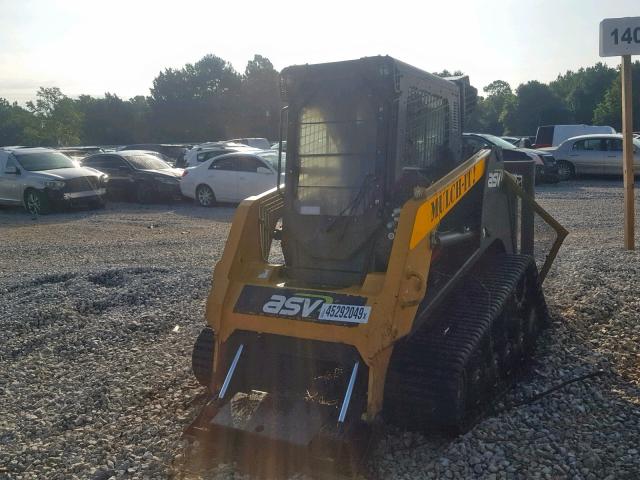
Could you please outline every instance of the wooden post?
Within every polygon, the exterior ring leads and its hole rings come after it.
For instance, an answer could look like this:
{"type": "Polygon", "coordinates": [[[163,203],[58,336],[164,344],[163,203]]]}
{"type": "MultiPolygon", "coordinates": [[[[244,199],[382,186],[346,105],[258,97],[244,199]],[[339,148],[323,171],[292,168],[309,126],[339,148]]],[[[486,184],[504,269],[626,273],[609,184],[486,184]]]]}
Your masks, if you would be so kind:
{"type": "Polygon", "coordinates": [[[622,55],[622,115],[623,151],[624,217],[624,245],[627,250],[635,250],[635,227],[634,182],[634,171],[633,164],[634,158],[633,135],[632,94],[632,67],[630,55],[622,55]]]}

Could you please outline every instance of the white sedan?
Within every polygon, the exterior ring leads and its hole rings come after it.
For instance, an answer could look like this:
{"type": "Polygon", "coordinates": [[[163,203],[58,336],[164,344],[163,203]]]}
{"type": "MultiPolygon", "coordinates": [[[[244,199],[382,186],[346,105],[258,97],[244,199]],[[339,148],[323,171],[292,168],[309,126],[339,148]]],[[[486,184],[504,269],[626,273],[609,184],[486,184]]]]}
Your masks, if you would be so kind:
{"type": "MultiPolygon", "coordinates": [[[[216,202],[239,202],[248,197],[262,193],[276,186],[278,156],[275,152],[264,151],[256,153],[232,153],[219,156],[208,160],[195,167],[185,169],[180,184],[180,188],[183,195],[196,200],[199,205],[206,207],[214,206],[216,202]]],[[[283,172],[285,159],[283,154],[283,172]]]]}
{"type": "MultiPolygon", "coordinates": [[[[592,134],[569,138],[562,143],[552,152],[557,162],[559,174],[562,180],[568,179],[576,175],[589,174],[623,175],[623,155],[622,134],[592,134]]],[[[634,173],[639,174],[640,170],[640,140],[634,138],[634,173]]]]}

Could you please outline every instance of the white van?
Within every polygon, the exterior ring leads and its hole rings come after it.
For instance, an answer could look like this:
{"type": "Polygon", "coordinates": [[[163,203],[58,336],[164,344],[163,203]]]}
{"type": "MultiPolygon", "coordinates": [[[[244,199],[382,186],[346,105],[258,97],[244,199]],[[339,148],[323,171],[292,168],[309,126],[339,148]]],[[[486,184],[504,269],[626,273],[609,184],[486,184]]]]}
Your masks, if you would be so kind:
{"type": "Polygon", "coordinates": [[[269,150],[271,147],[271,143],[265,138],[237,138],[235,139],[227,140],[227,142],[233,142],[243,144],[251,147],[260,149],[265,150],[269,150]]]}
{"type": "Polygon", "coordinates": [[[535,142],[532,148],[540,148],[557,146],[565,140],[572,137],[593,134],[615,134],[615,128],[608,126],[576,125],[549,125],[538,127],[535,142]]]}

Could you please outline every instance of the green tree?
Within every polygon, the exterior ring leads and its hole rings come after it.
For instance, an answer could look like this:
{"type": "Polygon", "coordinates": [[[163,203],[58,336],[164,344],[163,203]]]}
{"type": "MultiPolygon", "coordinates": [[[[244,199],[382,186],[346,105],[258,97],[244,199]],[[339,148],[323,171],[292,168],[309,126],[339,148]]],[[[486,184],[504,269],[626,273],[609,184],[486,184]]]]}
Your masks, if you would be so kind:
{"type": "Polygon", "coordinates": [[[144,97],[136,97],[128,101],[122,100],[116,94],[106,93],[104,98],[96,98],[86,95],[81,95],[77,101],[78,109],[82,112],[84,119],[82,129],[82,141],[86,144],[104,145],[127,144],[149,141],[149,136],[146,127],[148,120],[148,104],[144,97]]]}
{"type": "Polygon", "coordinates": [[[503,121],[503,114],[506,105],[513,100],[514,96],[511,88],[508,83],[502,80],[495,80],[482,89],[488,95],[483,103],[482,109],[484,118],[484,132],[496,135],[503,135],[505,128],[503,121]]]}
{"type": "MultiPolygon", "coordinates": [[[[598,104],[593,112],[593,123],[599,125],[606,125],[614,127],[617,131],[621,131],[622,127],[621,79],[620,71],[611,83],[603,98],[598,104]]],[[[640,61],[635,61],[632,65],[632,98],[633,120],[633,127],[634,131],[640,130],[640,61]]]]}
{"type": "Polygon", "coordinates": [[[41,86],[36,95],[36,102],[27,101],[27,109],[35,116],[39,123],[39,128],[37,132],[38,144],[52,146],[60,146],[75,145],[80,143],[80,134],[83,120],[82,113],[78,110],[74,100],[65,95],[56,87],[46,88],[41,86]]]}
{"type": "Polygon", "coordinates": [[[603,99],[612,82],[616,77],[616,70],[598,61],[593,67],[581,68],[576,72],[568,71],[549,84],[550,88],[564,101],[571,114],[571,122],[588,124],[592,122],[595,108],[603,99]]]}
{"type": "Polygon", "coordinates": [[[39,144],[39,123],[35,116],[27,110],[21,107],[15,102],[11,104],[5,98],[0,98],[0,146],[17,145],[34,146],[39,144]]]}
{"type": "Polygon", "coordinates": [[[516,95],[510,98],[505,104],[501,119],[505,127],[505,133],[519,135],[534,135],[538,126],[548,124],[558,124],[567,123],[570,118],[570,113],[560,98],[552,91],[548,85],[535,81],[530,81],[519,86],[516,91],[516,95]]]}
{"type": "Polygon", "coordinates": [[[240,125],[234,125],[233,136],[256,136],[274,139],[278,137],[279,114],[281,103],[279,89],[279,74],[268,59],[260,55],[255,55],[253,59],[248,62],[242,79],[241,100],[243,105],[240,125]]]}
{"type": "Polygon", "coordinates": [[[472,131],[502,135],[504,132],[504,125],[502,119],[505,106],[514,97],[510,85],[506,82],[502,80],[495,80],[483,88],[486,97],[479,97],[475,110],[470,116],[465,127],[466,131],[472,131]]]}
{"type": "Polygon", "coordinates": [[[503,97],[507,97],[513,94],[512,90],[508,82],[501,80],[495,80],[483,88],[482,90],[490,96],[503,97]]]}
{"type": "Polygon", "coordinates": [[[241,86],[241,77],[233,68],[231,64],[214,55],[207,55],[194,64],[188,64],[180,69],[167,69],[154,79],[150,97],[151,119],[151,126],[157,139],[165,141],[200,141],[226,137],[229,123],[237,113],[237,102],[241,86]]]}

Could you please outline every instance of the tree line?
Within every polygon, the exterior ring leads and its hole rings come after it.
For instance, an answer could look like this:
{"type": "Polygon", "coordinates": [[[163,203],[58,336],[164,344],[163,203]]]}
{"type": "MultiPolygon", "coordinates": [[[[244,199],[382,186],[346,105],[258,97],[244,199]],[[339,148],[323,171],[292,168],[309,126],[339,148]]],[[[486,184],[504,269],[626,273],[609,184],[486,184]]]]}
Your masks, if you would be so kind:
{"type": "MultiPolygon", "coordinates": [[[[513,91],[510,85],[502,80],[495,80],[483,89],[484,95],[479,98],[476,109],[470,117],[466,130],[501,135],[535,135],[538,125],[569,124],[583,124],[606,125],[614,127],[617,131],[621,131],[621,86],[620,69],[611,67],[599,62],[593,66],[562,74],[548,84],[532,81],[521,84],[513,91]]],[[[632,70],[633,91],[634,129],[640,129],[640,62],[635,61],[632,70]]]]}
{"type": "MultiPolygon", "coordinates": [[[[55,146],[88,145],[111,145],[158,142],[196,142],[246,136],[276,139],[278,135],[280,106],[279,75],[268,58],[256,54],[247,64],[244,73],[237,72],[230,63],[214,55],[207,55],[198,61],[178,69],[169,68],[159,73],[153,81],[149,96],[138,96],[125,100],[110,92],[99,98],[86,95],[71,99],[56,87],[38,89],[35,102],[27,102],[24,107],[0,97],[0,145],[55,146]]],[[[548,84],[532,81],[521,84],[515,90],[504,80],[496,80],[486,86],[466,126],[466,130],[501,135],[534,135],[538,125],[576,123],[608,125],[621,130],[620,70],[600,63],[590,67],[566,72],[548,84]]],[[[640,61],[633,64],[634,124],[637,130],[640,125],[640,61]]],[[[438,75],[450,76],[446,70],[438,75]]]]}

